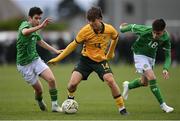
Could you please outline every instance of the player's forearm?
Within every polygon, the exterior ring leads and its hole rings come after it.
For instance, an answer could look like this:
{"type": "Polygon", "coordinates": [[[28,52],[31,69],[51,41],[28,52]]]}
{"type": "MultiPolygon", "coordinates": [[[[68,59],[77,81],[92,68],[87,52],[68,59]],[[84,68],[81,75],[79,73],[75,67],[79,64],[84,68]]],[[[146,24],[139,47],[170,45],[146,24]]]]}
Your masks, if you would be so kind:
{"type": "Polygon", "coordinates": [[[168,70],[171,64],[171,51],[170,50],[166,50],[165,53],[165,62],[163,68],[164,70],[168,70]]]}
{"type": "Polygon", "coordinates": [[[55,59],[57,60],[55,61],[60,61],[70,54],[71,52],[75,50],[78,44],[74,41],[72,42],[64,49],[62,53],[58,55],[55,59]]]}
{"type": "Polygon", "coordinates": [[[24,35],[28,35],[40,29],[41,29],[42,26],[40,25],[37,26],[29,28],[24,28],[22,31],[23,36],[24,35]]]}
{"type": "Polygon", "coordinates": [[[58,50],[54,48],[44,41],[42,40],[40,41],[38,41],[38,45],[39,45],[43,48],[54,53],[58,54],[58,50]]]}
{"type": "Polygon", "coordinates": [[[113,55],[118,41],[118,39],[114,40],[112,40],[111,43],[109,50],[107,54],[108,55],[106,56],[111,58],[113,55]]]}

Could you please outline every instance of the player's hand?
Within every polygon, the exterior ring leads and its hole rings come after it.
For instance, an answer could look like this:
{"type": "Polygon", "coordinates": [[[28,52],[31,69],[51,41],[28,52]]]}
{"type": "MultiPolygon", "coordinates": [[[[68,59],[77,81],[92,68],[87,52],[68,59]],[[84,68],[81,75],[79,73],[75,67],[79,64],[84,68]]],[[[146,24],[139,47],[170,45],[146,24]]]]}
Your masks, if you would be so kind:
{"type": "Polygon", "coordinates": [[[50,64],[54,65],[58,62],[57,58],[54,58],[50,60],[46,63],[49,64],[50,66],[50,64]]]}
{"type": "Polygon", "coordinates": [[[65,50],[63,49],[59,50],[58,51],[57,49],[56,54],[60,54],[65,50]]]}
{"type": "Polygon", "coordinates": [[[52,18],[48,18],[50,17],[46,18],[40,25],[40,28],[44,28],[45,27],[50,23],[52,22],[52,18]]]}
{"type": "Polygon", "coordinates": [[[122,28],[128,24],[129,23],[123,23],[121,24],[120,24],[119,28],[121,29],[122,28]]]}
{"type": "Polygon", "coordinates": [[[169,72],[167,70],[163,70],[163,75],[164,79],[168,79],[169,77],[169,72]]]}

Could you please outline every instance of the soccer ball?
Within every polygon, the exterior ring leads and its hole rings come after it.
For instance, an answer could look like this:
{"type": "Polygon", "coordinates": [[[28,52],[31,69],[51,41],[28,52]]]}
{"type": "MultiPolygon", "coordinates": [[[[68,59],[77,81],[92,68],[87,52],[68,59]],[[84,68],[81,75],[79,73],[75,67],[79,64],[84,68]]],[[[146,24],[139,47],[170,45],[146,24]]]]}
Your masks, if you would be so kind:
{"type": "Polygon", "coordinates": [[[65,113],[69,114],[73,114],[77,112],[78,110],[78,103],[74,100],[72,99],[69,99],[65,100],[62,104],[62,111],[65,113]]]}

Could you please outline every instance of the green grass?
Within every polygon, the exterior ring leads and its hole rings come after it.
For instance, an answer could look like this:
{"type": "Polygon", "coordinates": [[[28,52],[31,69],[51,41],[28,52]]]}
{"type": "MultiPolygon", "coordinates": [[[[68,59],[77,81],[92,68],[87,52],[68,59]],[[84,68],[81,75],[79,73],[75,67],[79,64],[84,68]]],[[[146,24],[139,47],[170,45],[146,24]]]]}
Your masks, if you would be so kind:
{"type": "MultiPolygon", "coordinates": [[[[162,112],[157,101],[153,96],[149,88],[141,88],[130,91],[128,100],[125,103],[130,115],[126,117],[119,114],[116,107],[109,88],[105,83],[101,81],[95,73],[92,73],[87,81],[81,82],[76,93],[76,100],[79,105],[79,110],[77,114],[69,115],[61,113],[53,113],[50,111],[51,107],[50,103],[50,99],[46,82],[42,80],[44,88],[44,99],[47,104],[49,111],[47,112],[41,112],[36,104],[31,86],[28,85],[17,71],[15,65],[9,65],[5,66],[0,66],[0,120],[4,119],[9,120],[67,120],[131,120],[180,120],[180,82],[179,78],[180,70],[180,66],[170,69],[170,76],[171,76],[169,80],[163,80],[161,72],[162,72],[162,66],[160,65],[155,67],[155,72],[158,79],[158,83],[161,89],[163,95],[168,105],[172,106],[176,109],[173,113],[167,114],[162,112]]],[[[61,103],[67,98],[66,87],[69,79],[74,65],[68,64],[70,65],[59,65],[51,67],[54,73],[57,80],[59,93],[59,102],[61,103]]],[[[115,78],[122,91],[122,82],[126,80],[131,80],[138,77],[133,66],[131,65],[117,65],[112,67],[115,78]]]]}

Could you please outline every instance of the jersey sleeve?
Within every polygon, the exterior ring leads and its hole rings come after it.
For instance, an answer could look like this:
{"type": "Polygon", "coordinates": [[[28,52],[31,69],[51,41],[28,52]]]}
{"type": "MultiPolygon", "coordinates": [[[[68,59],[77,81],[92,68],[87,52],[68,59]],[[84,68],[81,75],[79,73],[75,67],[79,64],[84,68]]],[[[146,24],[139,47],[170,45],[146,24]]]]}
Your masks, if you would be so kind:
{"type": "Polygon", "coordinates": [[[84,41],[85,41],[85,33],[86,33],[84,28],[82,28],[78,33],[75,39],[76,43],[80,44],[81,43],[84,41]]]}
{"type": "Polygon", "coordinates": [[[165,52],[165,62],[163,68],[163,69],[168,70],[171,64],[171,46],[170,39],[168,39],[168,40],[164,42],[163,49],[165,52]]]}
{"type": "Polygon", "coordinates": [[[117,39],[119,35],[117,31],[114,27],[111,26],[111,30],[112,32],[111,37],[114,41],[115,40],[117,39]]]}
{"type": "Polygon", "coordinates": [[[138,34],[143,34],[144,32],[145,31],[149,29],[150,27],[144,25],[130,24],[126,24],[128,25],[124,25],[123,27],[120,27],[120,31],[123,33],[128,32],[132,32],[138,34]]]}
{"type": "Polygon", "coordinates": [[[23,29],[26,28],[30,28],[30,24],[29,26],[28,22],[23,22],[19,28],[19,30],[21,33],[23,29]]]}

